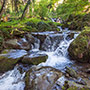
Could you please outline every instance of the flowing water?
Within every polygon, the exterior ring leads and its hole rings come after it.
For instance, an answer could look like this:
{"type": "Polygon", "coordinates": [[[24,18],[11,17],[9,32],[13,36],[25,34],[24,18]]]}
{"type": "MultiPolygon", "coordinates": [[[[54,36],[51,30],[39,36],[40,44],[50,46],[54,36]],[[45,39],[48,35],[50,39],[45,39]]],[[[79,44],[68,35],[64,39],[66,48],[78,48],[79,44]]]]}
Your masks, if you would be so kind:
{"type": "MultiPolygon", "coordinates": [[[[45,35],[47,36],[43,44],[42,45],[43,50],[39,50],[40,44],[40,40],[36,38],[35,40],[36,40],[34,44],[33,46],[32,44],[32,50],[28,51],[32,53],[31,55],[34,56],[32,55],[41,54],[47,54],[48,56],[48,60],[47,58],[46,62],[40,63],[39,66],[51,66],[58,69],[62,70],[66,67],[64,66],[67,66],[71,64],[73,63],[69,60],[68,56],[68,52],[67,50],[71,42],[77,37],[78,33],[69,31],[69,30],[66,29],[61,32],[57,33],[56,33],[52,31],[53,32],[41,32],[37,34],[45,35]],[[74,37],[71,39],[67,36],[71,33],[74,33],[74,37]]],[[[21,74],[18,69],[18,66],[14,66],[16,67],[12,70],[5,73],[1,76],[0,77],[0,90],[24,90],[25,84],[24,80],[25,72],[24,72],[21,74]]],[[[38,33],[33,33],[36,34],[38,33]]],[[[59,28],[61,28],[60,26],[59,28]]]]}

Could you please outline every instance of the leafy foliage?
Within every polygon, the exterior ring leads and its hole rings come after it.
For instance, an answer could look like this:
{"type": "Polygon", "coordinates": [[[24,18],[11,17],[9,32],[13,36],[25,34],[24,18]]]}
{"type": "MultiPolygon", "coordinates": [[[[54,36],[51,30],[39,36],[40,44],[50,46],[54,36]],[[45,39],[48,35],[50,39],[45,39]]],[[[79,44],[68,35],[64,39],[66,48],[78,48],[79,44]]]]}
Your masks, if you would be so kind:
{"type": "Polygon", "coordinates": [[[56,12],[57,12],[57,15],[64,19],[68,18],[71,14],[77,15],[80,14],[85,14],[85,12],[83,12],[84,8],[84,6],[88,5],[89,4],[88,0],[66,0],[63,4],[59,5],[56,12]]]}

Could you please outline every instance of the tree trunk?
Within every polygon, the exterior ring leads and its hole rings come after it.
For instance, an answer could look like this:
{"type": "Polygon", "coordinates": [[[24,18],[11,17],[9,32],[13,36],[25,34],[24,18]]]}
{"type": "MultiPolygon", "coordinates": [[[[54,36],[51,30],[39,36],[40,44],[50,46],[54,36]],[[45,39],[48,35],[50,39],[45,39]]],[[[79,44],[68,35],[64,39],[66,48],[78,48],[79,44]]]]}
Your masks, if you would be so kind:
{"type": "Polygon", "coordinates": [[[28,7],[31,2],[32,1],[28,0],[23,12],[21,17],[21,21],[25,16],[25,14],[28,7]]]}
{"type": "Polygon", "coordinates": [[[18,14],[18,0],[15,0],[14,2],[15,8],[15,10],[18,14]]]}
{"type": "Polygon", "coordinates": [[[0,12],[0,19],[2,17],[3,11],[5,7],[6,0],[3,0],[3,2],[0,12]]]}

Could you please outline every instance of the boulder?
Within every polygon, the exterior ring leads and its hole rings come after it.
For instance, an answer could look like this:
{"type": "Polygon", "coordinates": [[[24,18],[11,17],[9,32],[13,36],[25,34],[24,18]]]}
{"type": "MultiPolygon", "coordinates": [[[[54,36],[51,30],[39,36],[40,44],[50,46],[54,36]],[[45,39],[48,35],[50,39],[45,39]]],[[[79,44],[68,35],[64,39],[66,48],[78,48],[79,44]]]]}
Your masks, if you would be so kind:
{"type": "Polygon", "coordinates": [[[16,49],[22,49],[29,50],[30,48],[28,41],[24,38],[20,38],[18,39],[11,39],[6,41],[5,44],[5,48],[16,49]]]}
{"type": "Polygon", "coordinates": [[[23,50],[4,50],[0,55],[0,73],[3,72],[13,69],[13,68],[15,65],[16,64],[20,61],[23,56],[27,54],[27,51],[23,50]]]}
{"type": "Polygon", "coordinates": [[[47,67],[43,67],[35,66],[31,68],[26,74],[25,78],[25,82],[26,86],[25,84],[25,90],[54,90],[52,89],[54,85],[58,78],[62,76],[62,72],[58,70],[48,66],[47,67]]]}
{"type": "Polygon", "coordinates": [[[45,62],[47,60],[48,56],[45,54],[37,54],[33,56],[31,55],[27,55],[23,57],[22,62],[22,63],[29,64],[37,65],[42,62],[45,62]]]}
{"type": "Polygon", "coordinates": [[[70,57],[71,57],[71,59],[81,62],[90,62],[90,30],[84,30],[84,31],[80,33],[80,34],[70,45],[68,49],[70,57]]]}

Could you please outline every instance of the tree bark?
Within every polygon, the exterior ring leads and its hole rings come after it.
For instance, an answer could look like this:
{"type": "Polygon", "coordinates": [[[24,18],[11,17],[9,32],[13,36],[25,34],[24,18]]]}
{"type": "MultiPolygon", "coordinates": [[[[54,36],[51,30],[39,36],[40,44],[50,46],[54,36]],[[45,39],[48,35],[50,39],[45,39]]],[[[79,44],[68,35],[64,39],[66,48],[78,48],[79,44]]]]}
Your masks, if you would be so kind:
{"type": "Polygon", "coordinates": [[[2,17],[3,11],[5,7],[6,0],[3,0],[3,2],[0,12],[0,19],[2,17]]]}
{"type": "Polygon", "coordinates": [[[18,0],[15,0],[14,2],[15,8],[15,10],[18,14],[18,0]]]}
{"type": "Polygon", "coordinates": [[[25,16],[25,14],[28,7],[31,2],[32,1],[28,0],[25,7],[21,17],[21,21],[25,16]]]}

